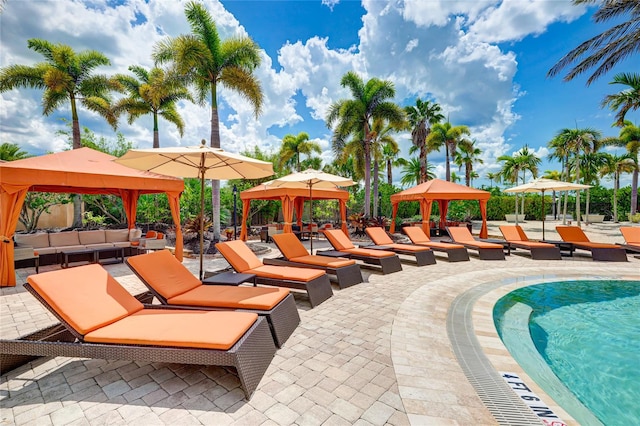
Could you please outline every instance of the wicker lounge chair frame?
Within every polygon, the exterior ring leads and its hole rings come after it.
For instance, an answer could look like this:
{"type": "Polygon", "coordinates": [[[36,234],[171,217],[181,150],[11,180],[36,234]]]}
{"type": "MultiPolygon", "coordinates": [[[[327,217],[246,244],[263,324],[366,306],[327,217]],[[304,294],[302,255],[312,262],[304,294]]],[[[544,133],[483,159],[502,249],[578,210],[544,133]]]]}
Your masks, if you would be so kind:
{"type": "Polygon", "coordinates": [[[474,250],[478,253],[480,260],[505,260],[504,247],[500,244],[484,243],[472,240],[462,240],[456,239],[453,235],[456,231],[459,232],[463,232],[471,234],[466,227],[456,227],[458,228],[447,227],[446,229],[450,236],[452,241],[456,244],[463,245],[465,248],[474,250]],[[496,247],[489,247],[490,244],[496,247]]]}
{"type": "Polygon", "coordinates": [[[591,242],[582,229],[576,226],[556,226],[556,230],[562,239],[563,241],[571,243],[575,249],[579,249],[591,252],[592,260],[597,261],[622,262],[626,262],[628,261],[625,249],[616,244],[599,243],[591,242]],[[572,238],[571,233],[578,233],[578,241],[572,241],[576,238],[572,238]]]}
{"type": "MultiPolygon", "coordinates": [[[[91,343],[83,341],[83,336],[71,327],[28,283],[23,286],[62,323],[16,339],[0,340],[0,367],[3,373],[36,357],[46,356],[51,357],[63,356],[68,357],[175,363],[182,364],[211,365],[235,368],[243,391],[248,401],[252,395],[270,364],[276,350],[267,322],[264,318],[260,317],[230,349],[226,350],[155,346],[147,346],[128,344],[111,344],[91,343]]],[[[145,309],[174,309],[163,305],[145,305],[145,309]]]]}
{"type": "Polygon", "coordinates": [[[470,260],[468,252],[466,248],[458,243],[458,247],[457,247],[450,243],[443,243],[429,240],[429,238],[420,227],[415,226],[411,227],[404,227],[403,231],[412,242],[415,245],[429,247],[432,251],[437,252],[445,253],[449,262],[469,261],[470,260]],[[424,236],[424,240],[414,240],[410,234],[413,229],[419,230],[421,234],[420,236],[424,236]],[[413,228],[407,233],[408,228],[413,228]]]}
{"type": "MultiPolygon", "coordinates": [[[[326,273],[319,277],[308,281],[299,281],[283,278],[274,278],[264,277],[257,275],[255,279],[255,283],[259,284],[277,287],[281,287],[305,291],[308,295],[309,301],[312,309],[328,299],[334,295],[328,275],[326,273]]],[[[222,251],[218,248],[220,252],[234,269],[236,272],[255,273],[251,271],[239,271],[229,260],[222,251]]],[[[216,248],[220,245],[229,243],[217,243],[216,248]]]]}
{"type": "Polygon", "coordinates": [[[433,251],[429,248],[425,246],[419,248],[419,250],[411,250],[418,246],[412,245],[394,243],[390,237],[383,239],[378,238],[376,232],[381,232],[387,235],[385,229],[378,227],[366,227],[365,231],[374,244],[361,246],[359,247],[364,248],[378,250],[386,250],[394,252],[398,254],[414,257],[414,261],[404,258],[400,258],[401,261],[412,263],[418,266],[423,266],[436,264],[436,260],[433,251]]]}
{"type": "MultiPolygon", "coordinates": [[[[274,307],[268,310],[224,307],[218,306],[196,306],[172,304],[150,284],[129,261],[131,259],[126,259],[125,263],[148,289],[150,294],[158,300],[161,304],[169,306],[175,309],[234,311],[255,313],[266,318],[275,343],[279,349],[291,335],[300,323],[300,318],[293,295],[289,294],[274,307]]],[[[148,254],[138,255],[141,256],[148,256],[148,254]]],[[[160,263],[157,267],[161,267],[160,263]]]]}
{"type": "MultiPolygon", "coordinates": [[[[364,281],[359,264],[348,265],[339,267],[325,266],[307,263],[290,259],[285,256],[285,250],[283,250],[281,237],[290,234],[280,234],[272,239],[282,254],[284,255],[279,258],[266,258],[262,261],[268,265],[303,267],[323,270],[332,277],[335,277],[335,281],[339,288],[343,289],[361,283],[364,281]]],[[[301,243],[295,239],[301,246],[301,243]]]]}
{"type": "Polygon", "coordinates": [[[549,243],[543,243],[532,241],[530,241],[522,229],[519,225],[509,226],[502,225],[499,228],[505,239],[509,243],[512,248],[521,249],[529,252],[532,259],[537,260],[561,260],[562,258],[560,250],[557,246],[549,243]],[[518,239],[510,238],[511,232],[518,235],[518,239]]]}
{"type": "MultiPolygon", "coordinates": [[[[394,254],[394,256],[382,257],[369,256],[361,254],[353,253],[347,251],[341,250],[337,248],[333,239],[332,233],[339,232],[343,233],[342,229],[337,229],[333,230],[327,230],[322,232],[335,250],[341,253],[342,256],[352,259],[361,261],[364,263],[363,267],[368,267],[385,275],[391,273],[397,272],[402,270],[402,266],[398,255],[394,254]]],[[[322,255],[322,252],[316,252],[322,255]]]]}

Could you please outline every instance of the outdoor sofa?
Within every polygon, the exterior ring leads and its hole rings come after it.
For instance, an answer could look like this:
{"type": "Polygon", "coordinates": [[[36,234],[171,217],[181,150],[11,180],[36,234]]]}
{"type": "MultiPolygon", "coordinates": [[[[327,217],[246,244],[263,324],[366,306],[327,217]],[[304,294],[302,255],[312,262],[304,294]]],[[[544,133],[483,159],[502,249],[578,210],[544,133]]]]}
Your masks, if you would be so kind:
{"type": "Polygon", "coordinates": [[[128,258],[125,262],[161,303],[176,308],[214,310],[231,310],[255,313],[266,318],[270,327],[276,346],[281,347],[300,323],[300,317],[293,297],[288,289],[223,285],[205,285],[166,249],[128,258]]]}
{"type": "Polygon", "coordinates": [[[507,225],[501,225],[499,228],[505,240],[510,244],[511,248],[527,250],[530,254],[532,259],[539,260],[561,260],[562,258],[560,250],[556,245],[548,243],[534,241],[530,241],[523,229],[518,225],[511,226],[507,225]]]}
{"type": "Polygon", "coordinates": [[[282,254],[281,258],[266,258],[262,261],[268,265],[274,265],[298,267],[312,268],[324,270],[330,276],[330,280],[333,276],[340,289],[346,288],[363,282],[363,277],[359,266],[356,261],[346,258],[332,258],[316,255],[310,255],[307,250],[297,237],[292,233],[285,233],[274,235],[272,239],[282,254]]]}
{"type": "Polygon", "coordinates": [[[603,261],[624,262],[628,261],[625,249],[615,244],[591,242],[587,236],[581,228],[576,226],[562,226],[558,225],[556,230],[564,242],[569,243],[576,249],[588,251],[591,253],[592,260],[597,261],[603,261]]]}
{"type": "Polygon", "coordinates": [[[233,240],[215,244],[218,250],[236,272],[256,275],[255,282],[258,284],[302,290],[307,292],[310,304],[312,308],[318,305],[334,295],[329,278],[324,271],[308,268],[298,268],[285,266],[265,265],[242,240],[233,240]]]}
{"type": "Polygon", "coordinates": [[[463,245],[457,244],[439,242],[430,240],[429,236],[423,231],[421,227],[415,226],[402,227],[403,232],[408,236],[412,243],[420,246],[424,246],[428,247],[435,252],[442,252],[447,254],[447,259],[449,262],[470,261],[467,249],[463,245]]]}
{"type": "Polygon", "coordinates": [[[395,253],[414,257],[416,266],[421,266],[437,264],[433,252],[429,247],[395,243],[382,227],[366,227],[365,231],[375,245],[373,246],[362,246],[360,247],[374,249],[389,250],[395,253]]]}
{"type": "MultiPolygon", "coordinates": [[[[323,233],[338,255],[362,261],[366,265],[376,265],[376,269],[384,274],[387,274],[400,271],[402,270],[400,259],[394,252],[386,250],[378,250],[362,248],[356,248],[347,235],[340,229],[326,230],[323,233]]],[[[335,253],[318,251],[317,253],[323,255],[332,255],[335,253]]]]}
{"type": "Polygon", "coordinates": [[[0,340],[0,366],[4,372],[26,359],[36,356],[55,356],[222,366],[235,368],[246,398],[250,398],[271,362],[276,350],[266,319],[250,312],[216,311],[172,309],[162,305],[145,305],[128,293],[101,265],[93,264],[68,269],[58,270],[30,276],[24,287],[30,292],[60,321],[61,325],[51,327],[42,332],[16,339],[0,340]]]}
{"type": "Polygon", "coordinates": [[[38,253],[40,266],[61,263],[63,251],[120,247],[124,249],[124,255],[129,256],[138,252],[132,248],[138,246],[142,231],[138,229],[115,229],[109,230],[68,231],[47,233],[43,232],[28,234],[16,233],[14,237],[17,248],[31,248],[38,253]]]}
{"type": "Polygon", "coordinates": [[[505,260],[504,247],[500,244],[475,240],[469,229],[465,226],[460,226],[458,227],[448,227],[446,228],[453,242],[464,246],[465,248],[475,250],[478,254],[481,260],[505,260]]]}

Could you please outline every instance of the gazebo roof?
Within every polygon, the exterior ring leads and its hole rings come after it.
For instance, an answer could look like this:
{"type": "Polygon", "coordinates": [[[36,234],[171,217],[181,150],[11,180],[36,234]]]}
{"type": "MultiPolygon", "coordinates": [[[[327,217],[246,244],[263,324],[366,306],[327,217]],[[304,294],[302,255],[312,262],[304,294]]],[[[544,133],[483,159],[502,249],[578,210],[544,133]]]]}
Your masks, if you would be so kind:
{"type": "MultiPolygon", "coordinates": [[[[274,187],[262,184],[252,188],[241,192],[239,197],[243,200],[263,199],[264,200],[279,200],[286,195],[295,198],[301,197],[308,199],[310,194],[308,188],[294,188],[274,187]]],[[[349,192],[345,190],[334,188],[312,188],[312,196],[314,200],[321,199],[326,199],[349,200],[349,192]]]]}
{"type": "Polygon", "coordinates": [[[393,204],[402,201],[417,201],[422,199],[431,200],[484,200],[489,199],[491,195],[489,191],[480,190],[462,185],[438,179],[434,179],[395,194],[390,197],[393,204]]]}

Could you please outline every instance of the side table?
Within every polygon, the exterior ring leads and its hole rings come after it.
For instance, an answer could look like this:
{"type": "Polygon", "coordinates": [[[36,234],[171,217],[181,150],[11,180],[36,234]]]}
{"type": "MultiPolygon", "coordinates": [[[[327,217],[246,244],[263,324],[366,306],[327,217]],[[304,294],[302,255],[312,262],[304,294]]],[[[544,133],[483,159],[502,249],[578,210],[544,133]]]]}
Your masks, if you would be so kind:
{"type": "Polygon", "coordinates": [[[201,281],[205,285],[229,285],[238,286],[243,283],[248,282],[252,282],[254,287],[256,284],[256,274],[243,273],[227,272],[217,274],[203,280],[201,281]]]}

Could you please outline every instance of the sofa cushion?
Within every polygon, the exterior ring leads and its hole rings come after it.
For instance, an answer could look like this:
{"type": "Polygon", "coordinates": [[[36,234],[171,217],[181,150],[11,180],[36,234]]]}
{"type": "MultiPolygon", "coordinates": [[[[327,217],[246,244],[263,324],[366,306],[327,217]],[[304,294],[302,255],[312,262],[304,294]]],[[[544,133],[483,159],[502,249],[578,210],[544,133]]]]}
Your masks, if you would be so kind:
{"type": "Polygon", "coordinates": [[[131,241],[137,241],[141,238],[142,234],[142,230],[141,229],[133,228],[129,230],[128,240],[131,241]]]}
{"type": "Polygon", "coordinates": [[[79,231],[67,231],[65,232],[53,233],[49,234],[49,238],[50,246],[55,247],[70,246],[74,246],[81,245],[79,238],[79,231]]]}
{"type": "Polygon", "coordinates": [[[115,247],[114,246],[114,243],[99,243],[97,244],[90,244],[86,245],[86,248],[91,249],[111,248],[115,247]]]}
{"type": "Polygon", "coordinates": [[[111,243],[118,242],[125,242],[129,241],[129,229],[119,229],[115,230],[105,230],[105,242],[111,243]]]}
{"type": "Polygon", "coordinates": [[[34,250],[38,252],[39,255],[43,255],[54,254],[57,252],[55,247],[42,247],[40,248],[35,248],[34,250]]]}
{"type": "Polygon", "coordinates": [[[49,233],[36,233],[34,234],[15,234],[15,240],[19,245],[24,246],[29,246],[34,248],[38,248],[49,247],[49,233]]]}
{"type": "Polygon", "coordinates": [[[90,231],[79,231],[79,238],[80,244],[87,245],[97,244],[101,244],[106,243],[105,236],[105,230],[94,230],[90,231]]]}

